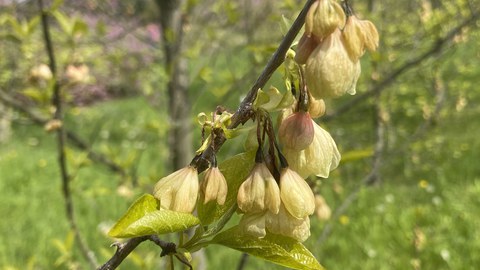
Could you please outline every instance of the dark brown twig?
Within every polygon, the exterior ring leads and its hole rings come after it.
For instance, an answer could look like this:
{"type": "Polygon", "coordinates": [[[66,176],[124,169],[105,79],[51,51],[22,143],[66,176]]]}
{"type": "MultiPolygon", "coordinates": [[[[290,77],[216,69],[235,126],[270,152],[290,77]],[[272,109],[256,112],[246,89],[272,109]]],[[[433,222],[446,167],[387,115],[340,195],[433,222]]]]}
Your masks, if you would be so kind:
{"type": "Polygon", "coordinates": [[[53,46],[50,35],[48,20],[48,14],[44,9],[43,0],[38,0],[38,4],[41,14],[41,19],[44,41],[49,60],[49,66],[52,73],[54,82],[53,91],[52,104],[55,108],[53,119],[58,121],[62,124],[56,129],[57,139],[58,162],[60,170],[62,183],[62,190],[65,202],[66,212],[67,217],[71,230],[74,232],[76,240],[83,255],[90,265],[94,268],[98,265],[95,255],[89,248],[85,240],[81,235],[75,219],[72,196],[70,189],[70,177],[68,173],[65,146],[66,134],[63,123],[64,118],[63,111],[63,104],[62,93],[57,75],[55,56],[53,46]]]}

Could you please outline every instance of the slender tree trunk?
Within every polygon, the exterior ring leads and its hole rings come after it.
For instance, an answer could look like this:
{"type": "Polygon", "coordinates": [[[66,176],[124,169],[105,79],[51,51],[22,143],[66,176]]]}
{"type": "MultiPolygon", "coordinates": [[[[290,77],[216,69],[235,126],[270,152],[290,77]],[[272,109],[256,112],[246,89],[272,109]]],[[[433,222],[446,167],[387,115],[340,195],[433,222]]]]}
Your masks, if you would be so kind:
{"type": "Polygon", "coordinates": [[[183,43],[183,20],[181,10],[183,0],[156,0],[160,10],[160,22],[163,33],[163,49],[165,57],[165,67],[169,76],[168,86],[167,84],[170,121],[171,126],[169,136],[169,150],[173,168],[176,169],[183,167],[188,164],[193,156],[192,137],[191,114],[190,104],[188,94],[188,86],[187,61],[182,55],[183,43]]]}

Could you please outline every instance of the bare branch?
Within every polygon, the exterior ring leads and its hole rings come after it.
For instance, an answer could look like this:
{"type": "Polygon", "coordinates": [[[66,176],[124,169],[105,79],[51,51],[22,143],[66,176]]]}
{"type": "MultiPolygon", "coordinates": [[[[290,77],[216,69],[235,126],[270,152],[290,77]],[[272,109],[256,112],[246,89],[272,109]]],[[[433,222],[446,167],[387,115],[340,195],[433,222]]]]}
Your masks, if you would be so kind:
{"type": "Polygon", "coordinates": [[[85,240],[81,235],[76,223],[74,212],[73,203],[70,187],[70,177],[67,170],[67,164],[65,148],[66,133],[64,128],[63,101],[61,88],[57,77],[55,56],[53,46],[50,35],[48,20],[48,14],[44,9],[43,0],[38,0],[38,4],[41,15],[41,19],[44,41],[49,60],[49,64],[53,77],[54,83],[53,90],[52,105],[55,107],[54,120],[58,120],[61,124],[57,129],[57,139],[58,163],[60,168],[62,184],[62,189],[65,202],[66,212],[67,217],[71,230],[74,232],[76,240],[82,253],[85,258],[94,269],[98,264],[95,255],[88,246],[85,240]]]}

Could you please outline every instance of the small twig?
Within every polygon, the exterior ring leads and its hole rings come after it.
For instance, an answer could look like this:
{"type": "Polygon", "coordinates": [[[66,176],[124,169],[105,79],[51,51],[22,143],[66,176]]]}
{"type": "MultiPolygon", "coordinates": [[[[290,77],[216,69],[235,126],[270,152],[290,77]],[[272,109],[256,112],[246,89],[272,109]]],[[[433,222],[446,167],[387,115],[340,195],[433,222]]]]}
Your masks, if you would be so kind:
{"type": "Polygon", "coordinates": [[[389,85],[393,83],[400,76],[411,69],[417,67],[418,65],[431,57],[436,55],[441,52],[448,43],[459,33],[466,27],[476,22],[480,16],[480,12],[477,11],[468,18],[454,28],[448,33],[444,37],[440,38],[433,44],[431,48],[416,57],[405,63],[393,71],[382,80],[367,91],[362,94],[356,96],[342,105],[334,112],[323,117],[323,121],[330,121],[345,113],[366,100],[373,96],[377,93],[385,91],[389,85]]]}
{"type": "Polygon", "coordinates": [[[62,184],[62,189],[65,202],[66,212],[67,218],[71,229],[74,233],[80,249],[85,258],[94,269],[98,264],[95,255],[88,246],[85,240],[81,235],[76,223],[74,212],[73,203],[70,187],[70,178],[68,173],[65,146],[66,134],[63,122],[64,118],[63,111],[63,104],[62,93],[57,75],[55,56],[50,34],[48,20],[48,14],[44,9],[43,0],[38,0],[38,4],[41,15],[42,28],[45,45],[49,60],[49,66],[53,76],[54,83],[53,90],[52,105],[55,107],[54,120],[58,120],[61,124],[56,131],[57,133],[57,140],[58,162],[60,168],[62,184]]]}

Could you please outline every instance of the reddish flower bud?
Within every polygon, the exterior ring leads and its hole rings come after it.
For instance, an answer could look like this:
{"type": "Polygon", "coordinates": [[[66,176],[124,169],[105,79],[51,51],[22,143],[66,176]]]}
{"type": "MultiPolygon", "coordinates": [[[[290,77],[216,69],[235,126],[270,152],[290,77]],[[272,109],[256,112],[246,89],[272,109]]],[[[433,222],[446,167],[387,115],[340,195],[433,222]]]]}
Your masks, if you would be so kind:
{"type": "Polygon", "coordinates": [[[280,125],[279,132],[279,140],[284,146],[294,150],[300,151],[308,147],[312,143],[314,136],[314,129],[313,125],[312,120],[308,112],[297,112],[292,114],[283,120],[280,125]]]}

